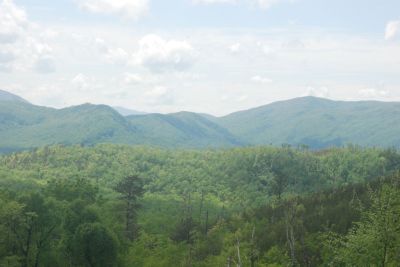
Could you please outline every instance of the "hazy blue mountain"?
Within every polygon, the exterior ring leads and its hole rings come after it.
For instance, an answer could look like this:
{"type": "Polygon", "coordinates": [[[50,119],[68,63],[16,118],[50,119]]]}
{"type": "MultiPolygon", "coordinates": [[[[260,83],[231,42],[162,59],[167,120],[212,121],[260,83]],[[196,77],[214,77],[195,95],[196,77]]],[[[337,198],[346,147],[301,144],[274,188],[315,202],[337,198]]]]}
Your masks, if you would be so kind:
{"type": "Polygon", "coordinates": [[[5,102],[22,102],[29,103],[26,100],[16,95],[3,90],[0,90],[0,101],[5,102]]]}
{"type": "Polygon", "coordinates": [[[17,96],[1,91],[0,99],[0,152],[7,152],[54,144],[79,144],[90,145],[100,143],[142,144],[173,148],[191,148],[224,147],[275,144],[273,145],[290,144],[296,145],[305,144],[312,148],[319,148],[344,145],[350,143],[366,146],[391,146],[400,147],[400,103],[378,102],[374,101],[354,102],[335,101],[312,97],[306,97],[277,102],[253,109],[237,112],[220,118],[209,115],[186,112],[167,114],[150,114],[123,116],[110,106],[85,104],[62,109],[56,109],[32,105],[17,96]]]}
{"type": "Polygon", "coordinates": [[[206,147],[236,146],[242,144],[227,131],[223,128],[201,116],[193,113],[181,113],[165,115],[153,114],[124,117],[112,108],[108,106],[87,104],[61,109],[56,109],[32,105],[24,102],[6,101],[0,102],[0,152],[8,152],[54,144],[79,144],[90,145],[98,143],[143,144],[170,147],[200,148],[206,147]]]}

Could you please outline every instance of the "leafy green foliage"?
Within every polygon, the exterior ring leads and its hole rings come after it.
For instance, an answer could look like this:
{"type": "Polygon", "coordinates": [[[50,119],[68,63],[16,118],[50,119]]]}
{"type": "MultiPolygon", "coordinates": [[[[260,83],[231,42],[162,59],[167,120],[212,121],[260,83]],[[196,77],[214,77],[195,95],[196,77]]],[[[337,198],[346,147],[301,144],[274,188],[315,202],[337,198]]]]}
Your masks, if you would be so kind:
{"type": "Polygon", "coordinates": [[[399,230],[400,210],[400,206],[399,189],[392,185],[385,185],[377,192],[369,192],[372,203],[370,208],[363,211],[361,221],[355,224],[348,234],[344,237],[337,253],[338,261],[350,266],[365,266],[369,265],[378,266],[393,266],[400,261],[399,254],[400,234],[399,230]]]}
{"type": "Polygon", "coordinates": [[[95,267],[111,267],[116,265],[117,253],[117,245],[111,234],[109,232],[105,227],[98,223],[89,223],[80,225],[76,230],[74,236],[74,246],[75,258],[78,264],[82,264],[82,266],[95,267]]]}
{"type": "Polygon", "coordinates": [[[137,217],[137,211],[139,207],[138,202],[138,198],[143,195],[143,187],[141,179],[137,175],[132,175],[126,177],[118,183],[115,189],[117,192],[121,194],[120,198],[125,202],[126,207],[124,211],[125,215],[125,235],[129,240],[133,241],[138,233],[138,227],[136,223],[137,217]]]}
{"type": "Polygon", "coordinates": [[[238,148],[226,150],[167,150],[154,148],[113,145],[98,145],[93,147],[71,146],[52,146],[0,157],[0,266],[50,267],[55,266],[226,266],[285,266],[364,265],[367,260],[379,266],[392,264],[397,261],[400,231],[397,226],[400,200],[398,187],[400,163],[400,153],[393,149],[364,148],[353,146],[315,151],[287,146],[281,147],[238,148]]]}

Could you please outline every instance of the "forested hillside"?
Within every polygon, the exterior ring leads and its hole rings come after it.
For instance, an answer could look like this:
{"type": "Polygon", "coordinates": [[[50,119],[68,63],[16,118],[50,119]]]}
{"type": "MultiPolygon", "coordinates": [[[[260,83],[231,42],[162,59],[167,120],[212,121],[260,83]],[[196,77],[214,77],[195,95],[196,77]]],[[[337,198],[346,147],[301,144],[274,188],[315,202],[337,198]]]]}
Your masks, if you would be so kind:
{"type": "Polygon", "coordinates": [[[350,143],[365,146],[400,147],[400,104],[380,102],[352,102],[334,101],[312,97],[304,97],[275,103],[257,108],[235,113],[222,117],[186,112],[166,114],[147,114],[123,116],[110,106],[85,104],[62,109],[57,109],[35,106],[16,96],[3,92],[0,96],[0,154],[57,144],[70,145],[76,144],[91,145],[104,143],[146,145],[168,148],[225,148],[258,145],[306,145],[313,149],[344,146],[350,143]]]}
{"type": "Polygon", "coordinates": [[[156,145],[162,147],[176,148],[188,147],[192,148],[199,147],[205,148],[216,147],[225,147],[240,146],[245,144],[227,130],[216,123],[201,115],[189,112],[181,112],[164,115],[165,114],[152,114],[136,116],[130,116],[126,118],[135,128],[139,129],[141,135],[145,137],[144,143],[156,145]]]}
{"type": "Polygon", "coordinates": [[[53,144],[62,144],[66,145],[77,144],[92,145],[100,143],[135,144],[145,144],[163,147],[176,148],[183,148],[232,147],[244,144],[219,125],[199,115],[191,113],[181,113],[165,115],[160,114],[138,115],[124,117],[110,107],[103,105],[96,105],[86,104],[58,110],[50,108],[35,106],[27,103],[17,102],[0,101],[0,152],[18,151],[53,144]]]}
{"type": "Polygon", "coordinates": [[[396,266],[400,233],[397,223],[400,218],[400,198],[399,183],[400,153],[392,149],[361,148],[356,146],[315,151],[311,151],[303,147],[265,147],[218,150],[171,150],[113,145],[99,145],[94,147],[74,146],[53,146],[0,157],[0,266],[369,266],[396,266]]]}
{"type": "Polygon", "coordinates": [[[339,146],[351,143],[366,146],[400,146],[400,103],[396,103],[372,101],[335,101],[313,97],[303,97],[287,101],[276,102],[262,107],[234,113],[219,119],[219,123],[235,135],[247,140],[252,144],[271,144],[280,145],[285,143],[292,144],[304,144],[314,148],[323,148],[331,146],[339,146]]]}

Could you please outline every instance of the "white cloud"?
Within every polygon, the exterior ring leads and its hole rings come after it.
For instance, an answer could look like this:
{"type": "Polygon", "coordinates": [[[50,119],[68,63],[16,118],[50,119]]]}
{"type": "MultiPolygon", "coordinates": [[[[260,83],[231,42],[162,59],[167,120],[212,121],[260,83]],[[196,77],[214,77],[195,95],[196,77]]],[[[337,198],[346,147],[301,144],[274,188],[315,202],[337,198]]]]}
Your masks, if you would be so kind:
{"type": "Polygon", "coordinates": [[[269,78],[265,77],[264,77],[257,75],[258,76],[253,76],[251,79],[252,82],[256,83],[260,83],[265,84],[274,82],[269,78]]]}
{"type": "Polygon", "coordinates": [[[295,0],[193,0],[192,2],[195,4],[237,4],[241,3],[246,4],[255,5],[263,9],[268,9],[272,7],[272,6],[281,2],[292,2],[295,0]]]}
{"type": "Polygon", "coordinates": [[[367,88],[359,90],[359,95],[364,98],[371,98],[382,97],[386,97],[388,94],[389,93],[385,90],[373,88],[367,88]]]}
{"type": "Polygon", "coordinates": [[[96,13],[111,14],[115,14],[120,15],[126,18],[136,19],[142,16],[147,12],[148,8],[148,4],[149,0],[80,0],[82,1],[76,0],[80,7],[91,12],[96,13]]]}
{"type": "Polygon", "coordinates": [[[257,0],[257,2],[259,6],[260,7],[264,9],[267,9],[280,2],[282,2],[282,0],[257,0]]]}
{"type": "Polygon", "coordinates": [[[156,105],[166,106],[167,105],[172,105],[175,101],[174,96],[173,98],[172,92],[169,88],[162,86],[158,86],[144,93],[144,101],[149,104],[156,105]]]}
{"type": "Polygon", "coordinates": [[[51,46],[49,44],[39,41],[36,39],[33,38],[29,40],[29,45],[35,54],[40,55],[42,55],[51,54],[53,50],[51,46]]]}
{"type": "Polygon", "coordinates": [[[249,95],[242,95],[237,98],[236,99],[237,102],[243,102],[247,101],[249,97],[247,96],[249,95]]]}
{"type": "Polygon", "coordinates": [[[17,7],[12,0],[3,0],[0,4],[0,43],[14,43],[18,39],[25,29],[27,27],[28,23],[25,11],[21,8],[17,7]]]}
{"type": "Polygon", "coordinates": [[[65,101],[66,89],[61,86],[54,84],[39,84],[24,94],[24,98],[30,101],[31,103],[41,105],[48,105],[50,102],[52,107],[62,107],[67,104],[65,101]]]}
{"type": "Polygon", "coordinates": [[[161,86],[159,86],[151,90],[146,92],[144,95],[148,97],[155,98],[157,98],[166,95],[168,92],[168,88],[161,86]]]}
{"type": "Polygon", "coordinates": [[[276,54],[276,50],[269,44],[265,44],[261,42],[258,42],[257,45],[261,52],[263,54],[269,58],[275,58],[277,53],[276,54]]]}
{"type": "Polygon", "coordinates": [[[4,63],[8,63],[14,61],[16,57],[14,53],[10,51],[0,51],[0,64],[4,63]]]}
{"type": "Polygon", "coordinates": [[[95,46],[100,54],[105,58],[107,62],[124,65],[128,63],[130,59],[130,57],[129,53],[124,50],[123,48],[117,47],[110,47],[104,40],[100,38],[96,38],[94,41],[95,46]]]}
{"type": "Polygon", "coordinates": [[[391,40],[397,37],[400,33],[400,20],[396,20],[398,21],[391,21],[387,23],[385,31],[385,39],[387,40],[391,40]]]}
{"type": "Polygon", "coordinates": [[[110,49],[106,55],[106,59],[107,59],[112,62],[119,64],[126,64],[128,61],[130,56],[123,48],[117,47],[119,48],[110,49]]]}
{"type": "Polygon", "coordinates": [[[220,101],[224,101],[222,102],[228,101],[230,97],[229,96],[224,94],[224,96],[223,94],[220,98],[220,101]]]}
{"type": "Polygon", "coordinates": [[[264,45],[266,46],[262,46],[262,51],[264,54],[269,56],[270,55],[274,53],[274,51],[271,47],[264,45]]]}
{"type": "Polygon", "coordinates": [[[144,36],[139,42],[139,50],[133,55],[134,63],[139,64],[147,68],[153,72],[162,72],[170,70],[182,71],[187,69],[193,65],[195,58],[193,47],[187,41],[169,40],[165,40],[155,34],[144,36]]]}
{"type": "Polygon", "coordinates": [[[0,71],[6,71],[11,72],[15,70],[22,71],[32,70],[41,73],[49,73],[55,71],[55,65],[54,58],[52,55],[53,50],[51,46],[47,44],[45,40],[46,36],[46,31],[28,20],[27,15],[24,9],[18,6],[11,0],[2,0],[0,4],[0,71]]]}
{"type": "Polygon", "coordinates": [[[48,29],[44,29],[44,31],[39,35],[43,38],[48,39],[53,39],[59,37],[60,33],[57,31],[53,29],[49,28],[48,29]]]}
{"type": "Polygon", "coordinates": [[[55,62],[53,57],[49,56],[44,56],[40,57],[35,61],[34,66],[34,70],[39,73],[52,73],[56,71],[56,67],[55,62]]]}
{"type": "Polygon", "coordinates": [[[125,73],[123,77],[123,80],[125,84],[135,84],[143,82],[143,80],[142,76],[136,73],[125,73]]]}
{"type": "Polygon", "coordinates": [[[30,55],[25,55],[25,61],[32,61],[31,66],[32,64],[32,68],[35,72],[42,73],[52,73],[56,71],[56,66],[54,57],[52,56],[53,48],[48,44],[42,41],[37,39],[34,37],[29,37],[29,33],[23,45],[30,51],[30,55]]]}
{"type": "Polygon", "coordinates": [[[290,41],[282,43],[282,48],[288,49],[299,50],[297,49],[302,49],[306,48],[306,45],[301,40],[295,39],[290,41]]]}
{"type": "Polygon", "coordinates": [[[240,52],[241,50],[241,45],[240,43],[236,43],[234,44],[229,47],[229,51],[234,54],[236,54],[240,52]]]}
{"type": "MultiPolygon", "coordinates": [[[[326,29],[303,28],[299,27],[294,30],[268,27],[261,29],[215,29],[181,28],[172,30],[160,27],[157,31],[160,36],[143,36],[144,28],[121,27],[121,21],[110,20],[104,21],[99,26],[96,22],[75,26],[77,22],[70,24],[60,20],[51,27],[52,31],[47,31],[50,21],[46,21],[46,25],[35,24],[27,21],[26,15],[16,32],[15,40],[10,39],[7,43],[0,43],[0,70],[10,73],[0,73],[0,87],[8,90],[10,84],[21,83],[22,97],[44,84],[49,90],[41,92],[35,100],[44,105],[54,105],[53,100],[44,95],[54,95],[60,105],[80,104],[84,101],[134,107],[140,110],[167,111],[182,109],[193,110],[223,115],[229,112],[261,105],[272,101],[292,98],[306,92],[304,85],[315,85],[307,94],[338,99],[363,99],[367,94],[372,100],[374,93],[368,91],[358,92],[371,82],[371,73],[376,73],[375,78],[387,83],[386,88],[390,93],[390,99],[399,100],[400,95],[394,95],[399,84],[398,69],[398,58],[393,56],[399,54],[400,46],[393,43],[378,42],[375,36],[340,33],[326,29]],[[58,71],[51,75],[42,76],[32,75],[32,70],[45,72],[46,67],[38,68],[41,59],[48,59],[47,72],[51,71],[51,59],[58,71]],[[330,93],[320,89],[321,84],[330,88],[330,93]],[[78,73],[87,74],[78,76],[72,85],[71,80],[78,73]],[[57,94],[50,91],[58,88],[57,94]],[[270,83],[269,78],[273,78],[274,82],[270,83]],[[247,101],[243,95],[248,95],[247,101]]],[[[383,99],[382,92],[377,94],[377,99],[383,99]]]]}
{"type": "Polygon", "coordinates": [[[109,50],[109,48],[104,39],[100,38],[95,38],[94,42],[97,49],[100,53],[107,54],[109,50]]]}
{"type": "Polygon", "coordinates": [[[10,50],[2,50],[4,51],[0,51],[0,72],[10,72],[12,69],[12,65],[15,60],[16,60],[16,56],[14,52],[10,50]]]}
{"type": "Polygon", "coordinates": [[[80,90],[86,91],[92,89],[93,89],[93,85],[94,81],[93,78],[91,78],[81,73],[79,73],[71,80],[71,84],[76,88],[80,90]]]}
{"type": "Polygon", "coordinates": [[[322,98],[329,98],[330,96],[330,90],[326,87],[321,87],[317,88],[313,87],[308,87],[307,89],[306,96],[310,96],[322,98]]]}
{"type": "Polygon", "coordinates": [[[193,3],[198,4],[212,4],[229,3],[235,3],[238,1],[232,0],[193,0],[193,3]]]}

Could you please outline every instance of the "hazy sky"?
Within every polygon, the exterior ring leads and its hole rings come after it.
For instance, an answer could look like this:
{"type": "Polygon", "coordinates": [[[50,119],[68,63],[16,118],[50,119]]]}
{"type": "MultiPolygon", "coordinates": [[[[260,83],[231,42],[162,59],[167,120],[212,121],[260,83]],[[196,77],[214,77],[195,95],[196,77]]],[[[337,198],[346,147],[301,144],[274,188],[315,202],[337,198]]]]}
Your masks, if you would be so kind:
{"type": "Polygon", "coordinates": [[[172,112],[182,110],[211,113],[218,115],[265,104],[278,100],[308,95],[347,100],[371,99],[400,101],[400,0],[154,0],[55,0],[49,1],[27,0],[0,0],[0,88],[19,95],[36,104],[57,107],[75,105],[87,102],[100,103],[150,112],[172,112]]]}

